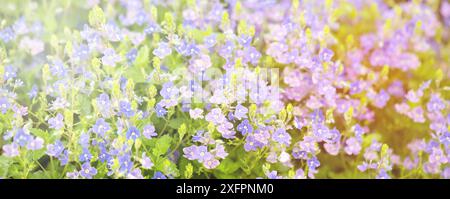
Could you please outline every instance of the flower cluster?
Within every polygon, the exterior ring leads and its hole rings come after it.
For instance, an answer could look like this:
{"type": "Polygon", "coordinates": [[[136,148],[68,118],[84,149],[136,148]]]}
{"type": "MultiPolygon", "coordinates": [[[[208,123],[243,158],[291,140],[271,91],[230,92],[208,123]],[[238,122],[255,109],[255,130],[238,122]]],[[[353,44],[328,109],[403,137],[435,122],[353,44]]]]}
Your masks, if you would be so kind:
{"type": "Polygon", "coordinates": [[[446,1],[404,1],[302,0],[257,1],[253,0],[212,0],[156,1],[134,0],[102,1],[98,0],[37,2],[26,0],[20,2],[7,2],[1,7],[0,42],[0,178],[122,178],[141,179],[192,178],[382,178],[450,178],[450,3],[446,1]]]}

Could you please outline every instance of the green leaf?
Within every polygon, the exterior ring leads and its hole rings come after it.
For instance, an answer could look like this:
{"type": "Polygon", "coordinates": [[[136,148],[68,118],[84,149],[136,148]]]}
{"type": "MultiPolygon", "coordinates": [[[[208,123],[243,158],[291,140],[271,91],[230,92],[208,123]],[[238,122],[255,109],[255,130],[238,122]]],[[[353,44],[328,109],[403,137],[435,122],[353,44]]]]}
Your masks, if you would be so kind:
{"type": "Polygon", "coordinates": [[[103,11],[100,7],[96,6],[89,12],[89,24],[94,27],[100,27],[105,23],[106,19],[103,11]]]}
{"type": "Polygon", "coordinates": [[[172,140],[172,139],[169,135],[165,135],[157,139],[155,146],[154,150],[153,148],[153,153],[155,156],[159,156],[166,153],[170,147],[172,140]]]}
{"type": "Polygon", "coordinates": [[[134,62],[134,65],[138,67],[145,67],[149,66],[150,58],[150,51],[147,45],[145,45],[139,49],[138,53],[134,62]]]}
{"type": "Polygon", "coordinates": [[[184,176],[186,179],[190,179],[192,177],[193,173],[193,167],[191,163],[188,163],[185,168],[184,175],[184,176]]]}
{"type": "Polygon", "coordinates": [[[227,158],[223,160],[217,168],[220,171],[226,174],[231,174],[237,171],[240,167],[239,163],[234,161],[229,158],[227,158]]]}
{"type": "Polygon", "coordinates": [[[178,128],[179,138],[181,141],[186,133],[187,129],[187,128],[185,123],[184,123],[178,128]]]}
{"type": "Polygon", "coordinates": [[[12,160],[9,158],[4,156],[0,156],[0,178],[4,178],[8,177],[7,174],[8,174],[8,170],[11,164],[12,164],[12,160]]]}

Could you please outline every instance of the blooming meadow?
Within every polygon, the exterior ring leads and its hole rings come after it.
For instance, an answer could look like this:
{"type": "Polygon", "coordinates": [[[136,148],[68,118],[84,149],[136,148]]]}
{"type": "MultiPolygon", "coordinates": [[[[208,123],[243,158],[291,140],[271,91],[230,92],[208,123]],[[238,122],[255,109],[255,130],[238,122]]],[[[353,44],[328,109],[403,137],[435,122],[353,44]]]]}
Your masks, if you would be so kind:
{"type": "Polygon", "coordinates": [[[272,179],[339,178],[450,178],[450,2],[445,0],[415,1],[312,0],[95,0],[4,0],[0,9],[0,178],[132,178],[158,179],[175,178],[268,178],[272,179]]]}

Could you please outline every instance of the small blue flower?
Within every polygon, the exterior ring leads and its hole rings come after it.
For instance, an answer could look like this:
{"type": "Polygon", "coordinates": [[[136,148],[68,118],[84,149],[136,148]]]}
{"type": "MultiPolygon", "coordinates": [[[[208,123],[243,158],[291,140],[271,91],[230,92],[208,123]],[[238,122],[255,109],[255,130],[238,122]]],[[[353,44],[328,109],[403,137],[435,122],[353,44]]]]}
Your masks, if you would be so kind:
{"type": "Polygon", "coordinates": [[[309,169],[314,170],[321,165],[320,164],[320,163],[316,157],[313,157],[307,161],[307,166],[308,164],[309,169]]]}
{"type": "Polygon", "coordinates": [[[27,149],[32,150],[38,150],[43,148],[44,140],[42,138],[38,137],[36,137],[36,138],[29,142],[27,146],[27,149]]]}
{"type": "Polygon", "coordinates": [[[111,128],[109,124],[102,118],[101,118],[97,120],[95,125],[92,128],[93,132],[102,137],[104,137],[106,132],[108,132],[111,128]]]}
{"type": "Polygon", "coordinates": [[[127,60],[129,63],[133,63],[135,60],[137,56],[138,52],[139,51],[135,48],[131,49],[126,55],[127,60]]]}
{"type": "Polygon", "coordinates": [[[91,167],[90,163],[88,162],[87,162],[83,164],[81,170],[79,172],[81,176],[88,179],[93,179],[91,178],[97,174],[97,170],[95,168],[91,167]]]}
{"type": "Polygon", "coordinates": [[[64,150],[63,153],[62,153],[58,156],[58,160],[60,161],[62,166],[66,165],[68,163],[69,159],[69,152],[68,150],[64,150]]]}
{"type": "Polygon", "coordinates": [[[160,92],[161,96],[165,99],[169,99],[173,98],[177,96],[179,92],[177,88],[173,86],[173,84],[172,82],[168,82],[164,84],[160,92]]]}
{"type": "Polygon", "coordinates": [[[154,177],[153,175],[152,179],[167,179],[167,177],[165,175],[158,171],[159,172],[155,172],[154,177]]]}
{"type": "Polygon", "coordinates": [[[79,157],[80,162],[90,162],[91,158],[92,160],[92,155],[88,149],[87,148],[83,148],[83,150],[79,157]]]}
{"type": "Polygon", "coordinates": [[[64,127],[63,118],[64,120],[63,116],[59,112],[56,117],[52,118],[49,119],[48,122],[50,126],[48,127],[51,128],[58,130],[62,129],[64,127]]]}
{"type": "Polygon", "coordinates": [[[216,43],[217,42],[216,39],[216,35],[214,34],[211,35],[204,38],[204,42],[205,46],[207,46],[209,48],[213,47],[216,43]]]}
{"type": "Polygon", "coordinates": [[[247,133],[251,133],[253,132],[253,128],[252,126],[246,118],[245,120],[244,120],[237,126],[237,130],[240,132],[241,132],[242,135],[246,135],[247,133]]]}
{"type": "Polygon", "coordinates": [[[146,139],[151,139],[153,137],[157,136],[157,133],[155,131],[155,127],[153,125],[149,124],[145,126],[144,125],[143,132],[144,137],[148,138],[146,139]]]}
{"type": "Polygon", "coordinates": [[[157,23],[151,22],[144,30],[145,33],[151,35],[152,33],[156,33],[161,31],[161,29],[159,25],[157,23]]]}
{"type": "Polygon", "coordinates": [[[132,108],[130,103],[129,103],[125,101],[120,101],[119,106],[119,111],[124,115],[129,118],[134,116],[135,114],[135,113],[132,108]]]}
{"type": "Polygon", "coordinates": [[[155,107],[155,112],[156,110],[157,117],[163,117],[167,114],[167,110],[159,104],[158,103],[155,107]]]}
{"type": "Polygon", "coordinates": [[[96,100],[97,102],[97,106],[99,109],[99,110],[103,117],[108,117],[112,114],[111,111],[111,102],[109,97],[108,94],[104,93],[103,93],[99,95],[96,100]]]}
{"type": "Polygon", "coordinates": [[[119,162],[120,167],[119,170],[121,172],[127,173],[130,172],[133,167],[133,161],[132,163],[131,158],[129,154],[124,154],[126,155],[119,156],[118,160],[119,162]]]}
{"type": "Polygon", "coordinates": [[[66,70],[64,66],[64,63],[60,60],[56,60],[52,62],[54,63],[50,65],[50,71],[53,76],[60,77],[65,76],[66,72],[66,70]]]}
{"type": "Polygon", "coordinates": [[[28,144],[28,142],[29,142],[33,139],[32,135],[31,135],[27,133],[21,128],[19,130],[18,128],[16,135],[14,137],[14,142],[18,144],[23,147],[24,146],[28,144]]]}
{"type": "Polygon", "coordinates": [[[248,109],[245,107],[239,104],[240,105],[237,105],[234,113],[234,117],[240,120],[243,118],[247,118],[248,109]]]}
{"type": "Polygon", "coordinates": [[[51,144],[47,145],[47,152],[46,152],[49,156],[56,157],[58,156],[63,152],[64,148],[64,147],[61,141],[59,140],[58,140],[53,144],[51,144]]]}
{"type": "Polygon", "coordinates": [[[88,133],[82,132],[84,133],[81,133],[79,140],[79,144],[83,147],[88,147],[90,143],[90,134],[88,133]]]}
{"type": "Polygon", "coordinates": [[[291,137],[290,134],[288,134],[284,128],[279,128],[273,133],[272,138],[272,139],[281,144],[283,144],[289,146],[291,141],[291,137]]]}
{"type": "Polygon", "coordinates": [[[13,29],[11,27],[7,27],[1,30],[0,31],[0,39],[4,41],[2,42],[8,43],[10,41],[15,39],[16,38],[16,34],[15,34],[13,29]]]}
{"type": "Polygon", "coordinates": [[[3,115],[4,114],[10,109],[10,104],[7,98],[0,98],[0,109],[3,115]]]}
{"type": "Polygon", "coordinates": [[[36,97],[38,93],[38,87],[35,85],[33,85],[31,89],[28,93],[29,98],[32,99],[36,97]]]}
{"type": "Polygon", "coordinates": [[[140,137],[140,133],[138,129],[137,128],[133,126],[134,127],[130,127],[127,132],[126,135],[127,139],[130,139],[135,140],[140,137]]]}
{"type": "Polygon", "coordinates": [[[17,68],[11,65],[9,65],[4,68],[4,80],[7,81],[10,79],[12,79],[16,77],[17,75],[17,68]]]}
{"type": "Polygon", "coordinates": [[[164,42],[160,42],[158,46],[153,52],[153,54],[161,59],[162,59],[167,56],[171,54],[172,52],[172,51],[168,43],[164,42]]]}

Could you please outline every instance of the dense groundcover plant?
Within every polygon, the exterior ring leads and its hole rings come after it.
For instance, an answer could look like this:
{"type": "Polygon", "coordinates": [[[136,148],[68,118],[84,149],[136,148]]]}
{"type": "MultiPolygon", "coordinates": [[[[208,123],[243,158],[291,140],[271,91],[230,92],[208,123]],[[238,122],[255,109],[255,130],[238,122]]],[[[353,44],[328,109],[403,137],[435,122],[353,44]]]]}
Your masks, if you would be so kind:
{"type": "Polygon", "coordinates": [[[163,0],[60,0],[56,1],[8,0],[1,3],[0,12],[0,178],[138,178],[155,179],[178,178],[383,178],[450,178],[450,3],[445,0],[422,1],[298,0],[163,0]]]}

